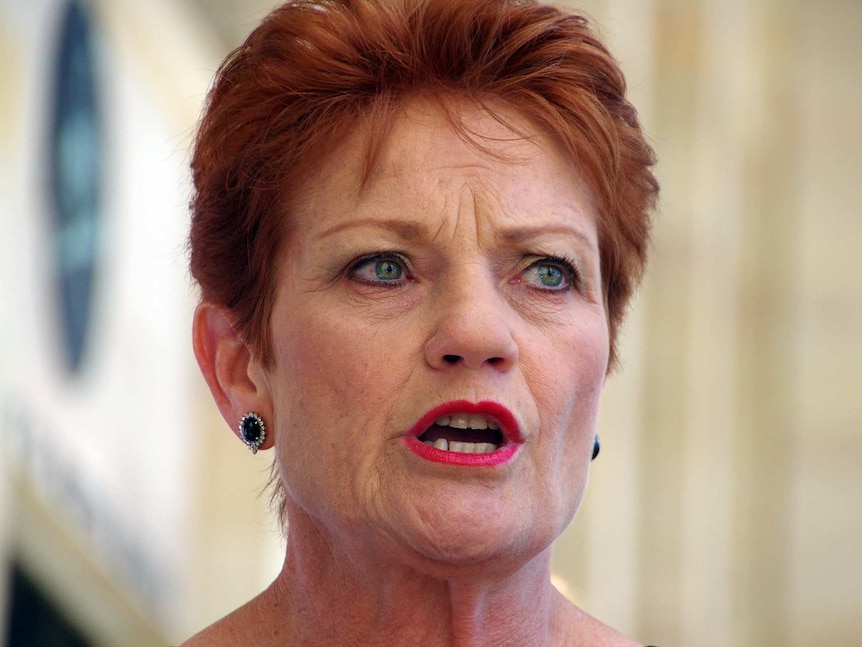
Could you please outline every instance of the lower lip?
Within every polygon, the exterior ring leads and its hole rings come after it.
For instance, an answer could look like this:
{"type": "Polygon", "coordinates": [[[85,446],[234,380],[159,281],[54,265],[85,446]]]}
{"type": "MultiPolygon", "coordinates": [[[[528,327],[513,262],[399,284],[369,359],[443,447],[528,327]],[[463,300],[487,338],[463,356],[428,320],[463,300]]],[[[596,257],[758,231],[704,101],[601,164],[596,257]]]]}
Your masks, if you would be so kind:
{"type": "Polygon", "coordinates": [[[491,453],[465,453],[442,450],[426,444],[415,437],[406,437],[405,441],[408,448],[423,459],[434,462],[449,465],[471,467],[491,467],[503,464],[511,460],[519,448],[519,444],[511,443],[503,446],[491,453]]]}

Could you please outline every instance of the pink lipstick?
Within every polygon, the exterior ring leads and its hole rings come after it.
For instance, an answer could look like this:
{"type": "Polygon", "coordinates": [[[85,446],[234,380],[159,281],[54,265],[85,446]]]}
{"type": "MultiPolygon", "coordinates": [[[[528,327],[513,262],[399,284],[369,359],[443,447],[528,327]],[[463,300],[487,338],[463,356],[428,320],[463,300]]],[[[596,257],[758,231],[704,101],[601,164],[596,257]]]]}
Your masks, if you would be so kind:
{"type": "Polygon", "coordinates": [[[422,416],[405,437],[406,446],[423,459],[448,465],[479,467],[490,467],[504,464],[513,458],[523,441],[521,433],[513,414],[505,407],[493,401],[474,403],[466,401],[452,401],[434,408],[422,416]]]}

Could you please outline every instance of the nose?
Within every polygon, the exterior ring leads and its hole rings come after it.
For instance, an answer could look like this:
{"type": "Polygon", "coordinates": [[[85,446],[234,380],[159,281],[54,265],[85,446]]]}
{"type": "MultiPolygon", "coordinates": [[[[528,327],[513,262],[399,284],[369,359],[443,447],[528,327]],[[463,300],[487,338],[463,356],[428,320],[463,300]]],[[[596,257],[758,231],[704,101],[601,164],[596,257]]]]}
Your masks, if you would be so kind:
{"type": "Polygon", "coordinates": [[[511,309],[503,296],[490,281],[474,277],[470,280],[462,273],[457,286],[443,288],[440,295],[430,303],[435,325],[425,347],[426,360],[432,368],[442,370],[460,367],[475,369],[490,367],[501,372],[507,371],[517,363],[519,350],[511,331],[511,309]]]}

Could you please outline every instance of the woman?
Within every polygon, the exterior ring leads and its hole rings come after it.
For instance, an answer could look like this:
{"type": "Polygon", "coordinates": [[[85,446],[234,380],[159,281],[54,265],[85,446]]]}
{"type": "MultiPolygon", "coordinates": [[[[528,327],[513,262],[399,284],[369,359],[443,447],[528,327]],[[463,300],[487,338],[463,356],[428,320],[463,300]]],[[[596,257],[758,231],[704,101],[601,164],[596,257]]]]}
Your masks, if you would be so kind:
{"type": "Polygon", "coordinates": [[[192,163],[194,185],[190,264],[203,296],[194,318],[195,354],[221,413],[252,451],[273,449],[278,506],[288,534],[284,569],[274,583],[255,599],[188,641],[185,645],[636,645],[569,603],[549,583],[551,546],[578,509],[598,442],[596,431],[600,394],[615,359],[615,339],[629,298],[644,269],[651,207],[659,188],[650,170],[653,161],[615,63],[581,18],[532,2],[509,0],[327,0],[288,3],[270,15],[220,68],[199,131],[192,163]]]}

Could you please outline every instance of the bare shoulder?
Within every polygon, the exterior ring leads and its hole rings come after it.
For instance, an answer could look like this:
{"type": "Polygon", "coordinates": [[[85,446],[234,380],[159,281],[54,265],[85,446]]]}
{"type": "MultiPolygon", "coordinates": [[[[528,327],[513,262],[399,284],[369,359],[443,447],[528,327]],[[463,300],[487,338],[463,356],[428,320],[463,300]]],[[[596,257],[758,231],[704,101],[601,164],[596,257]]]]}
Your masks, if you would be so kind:
{"type": "Polygon", "coordinates": [[[249,645],[256,645],[283,644],[281,631],[271,623],[272,616],[262,612],[262,607],[265,603],[262,594],[182,643],[179,647],[245,647],[249,645]]]}
{"type": "Polygon", "coordinates": [[[232,613],[211,625],[181,644],[180,647],[226,647],[247,644],[246,630],[249,624],[243,620],[241,609],[232,613]]]}
{"type": "Polygon", "coordinates": [[[561,612],[558,616],[561,620],[559,628],[561,637],[559,644],[564,645],[580,645],[592,647],[644,647],[641,643],[631,639],[585,612],[561,596],[561,612]]]}

